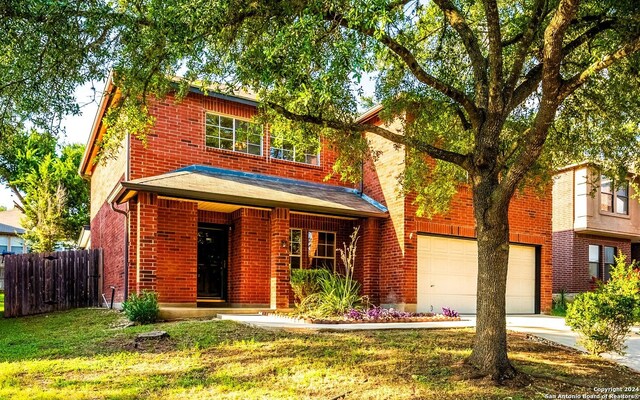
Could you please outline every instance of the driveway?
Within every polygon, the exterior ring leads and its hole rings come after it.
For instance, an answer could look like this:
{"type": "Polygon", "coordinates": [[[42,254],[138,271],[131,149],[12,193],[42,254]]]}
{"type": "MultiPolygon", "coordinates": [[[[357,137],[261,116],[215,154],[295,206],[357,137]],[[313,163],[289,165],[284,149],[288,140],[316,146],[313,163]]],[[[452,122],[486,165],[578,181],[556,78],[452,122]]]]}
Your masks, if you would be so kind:
{"type": "MultiPolygon", "coordinates": [[[[218,314],[220,319],[229,319],[254,326],[265,328],[329,330],[339,331],[348,330],[401,329],[423,329],[475,327],[475,315],[461,315],[462,321],[438,322],[392,323],[339,324],[335,325],[315,324],[309,324],[276,316],[260,315],[218,314]]],[[[537,336],[546,340],[583,351],[586,350],[577,344],[577,335],[565,325],[564,318],[545,315],[508,315],[507,320],[507,329],[537,336]]],[[[627,352],[625,356],[605,353],[603,357],[624,365],[640,373],[640,329],[636,327],[626,342],[627,352]]]]}
{"type": "MultiPolygon", "coordinates": [[[[518,332],[528,333],[562,345],[585,351],[585,349],[577,344],[577,334],[571,331],[569,327],[565,325],[564,318],[542,315],[529,315],[525,316],[507,316],[507,329],[518,332]]],[[[626,342],[627,348],[625,356],[614,354],[604,353],[601,357],[609,359],[626,366],[640,373],[640,329],[635,327],[626,342]]]]}

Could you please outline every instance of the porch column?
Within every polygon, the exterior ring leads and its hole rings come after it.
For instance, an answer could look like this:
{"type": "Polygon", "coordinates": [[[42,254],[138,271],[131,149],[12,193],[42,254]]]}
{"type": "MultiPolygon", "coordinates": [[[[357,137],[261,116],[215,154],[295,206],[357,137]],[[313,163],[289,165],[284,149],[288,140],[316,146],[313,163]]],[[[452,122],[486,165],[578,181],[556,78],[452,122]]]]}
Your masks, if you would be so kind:
{"type": "Polygon", "coordinates": [[[137,214],[136,266],[137,264],[136,277],[136,290],[139,294],[142,290],[157,291],[157,243],[158,221],[158,202],[157,195],[153,193],[138,193],[137,214]]]}
{"type": "Polygon", "coordinates": [[[278,208],[271,211],[270,222],[270,280],[271,286],[270,307],[273,309],[289,308],[289,294],[290,290],[289,275],[289,244],[290,214],[288,209],[278,208]]]}
{"type": "Polygon", "coordinates": [[[363,254],[362,263],[362,289],[363,295],[367,296],[372,303],[379,304],[380,298],[379,287],[378,283],[379,279],[380,253],[380,235],[379,220],[375,218],[360,219],[361,249],[358,250],[363,254]]]}

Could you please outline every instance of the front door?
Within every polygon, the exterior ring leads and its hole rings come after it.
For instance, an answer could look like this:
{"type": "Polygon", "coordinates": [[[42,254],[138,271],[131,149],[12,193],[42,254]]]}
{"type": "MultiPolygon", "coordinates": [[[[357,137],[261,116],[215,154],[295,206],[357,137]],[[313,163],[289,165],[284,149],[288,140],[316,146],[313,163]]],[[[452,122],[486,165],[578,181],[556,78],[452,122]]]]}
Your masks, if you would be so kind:
{"type": "Polygon", "coordinates": [[[227,272],[228,250],[228,229],[226,226],[212,225],[200,225],[198,229],[198,259],[197,282],[197,294],[198,300],[212,300],[225,301],[227,294],[227,272]]]}

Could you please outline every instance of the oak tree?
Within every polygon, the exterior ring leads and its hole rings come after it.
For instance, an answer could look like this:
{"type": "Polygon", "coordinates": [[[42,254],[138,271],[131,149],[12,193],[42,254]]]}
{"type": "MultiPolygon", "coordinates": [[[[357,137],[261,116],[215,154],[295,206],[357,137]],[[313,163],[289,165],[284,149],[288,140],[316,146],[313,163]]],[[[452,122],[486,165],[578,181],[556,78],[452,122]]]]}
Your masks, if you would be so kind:
{"type": "MultiPolygon", "coordinates": [[[[528,183],[543,182],[559,164],[589,160],[598,161],[606,173],[614,174],[637,165],[638,156],[640,41],[640,3],[633,0],[442,0],[283,1],[125,0],[116,3],[94,3],[101,12],[96,15],[81,7],[67,18],[83,21],[101,20],[101,26],[91,24],[97,55],[109,54],[109,64],[123,96],[110,118],[106,143],[118,143],[123,134],[143,134],[152,121],[135,111],[144,109],[147,95],[162,96],[172,89],[184,94],[188,86],[217,84],[229,89],[246,88],[258,92],[265,117],[276,128],[296,137],[313,137],[320,133],[341,151],[336,167],[347,178],[356,178],[360,161],[368,154],[363,132],[373,133],[404,147],[409,152],[402,182],[404,190],[415,192],[423,213],[443,212],[459,181],[468,179],[471,188],[478,243],[477,333],[469,362],[479,373],[500,381],[517,375],[506,354],[505,297],[509,247],[508,207],[517,189],[528,183]],[[371,78],[375,84],[374,102],[383,105],[383,122],[405,114],[401,132],[387,126],[358,123],[357,117],[365,101],[361,97],[363,80],[371,78]],[[166,76],[183,75],[184,79],[177,84],[166,76]]],[[[32,18],[27,16],[0,10],[11,18],[32,18]]]]}

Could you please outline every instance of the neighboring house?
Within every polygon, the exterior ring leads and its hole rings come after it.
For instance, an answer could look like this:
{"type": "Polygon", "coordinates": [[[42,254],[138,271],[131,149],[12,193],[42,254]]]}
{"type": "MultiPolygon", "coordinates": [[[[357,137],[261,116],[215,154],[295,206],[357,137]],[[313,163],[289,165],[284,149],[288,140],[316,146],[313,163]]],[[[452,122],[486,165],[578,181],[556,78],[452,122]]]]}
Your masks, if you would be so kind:
{"type": "Polygon", "coordinates": [[[26,252],[27,250],[24,240],[19,236],[25,232],[21,225],[20,220],[23,216],[23,214],[18,208],[6,211],[0,211],[0,290],[4,290],[4,254],[11,253],[17,254],[26,252]]]}
{"type": "Polygon", "coordinates": [[[554,178],[553,193],[553,292],[558,293],[562,291],[571,294],[587,291],[595,288],[598,281],[608,281],[610,268],[615,262],[614,257],[620,253],[627,255],[627,260],[640,259],[640,204],[634,200],[633,188],[626,182],[620,184],[600,175],[597,170],[586,164],[580,164],[567,167],[557,172],[554,178]]]}
{"type": "Polygon", "coordinates": [[[90,225],[85,225],[82,229],[79,236],[77,243],[75,244],[77,248],[82,250],[91,248],[91,234],[90,225]]]}
{"type": "MultiPolygon", "coordinates": [[[[104,248],[103,292],[115,285],[117,302],[124,300],[126,293],[156,290],[163,305],[289,308],[292,300],[289,283],[290,268],[340,267],[338,251],[356,226],[361,226],[355,275],[362,285],[362,290],[374,303],[420,311],[438,311],[444,306],[463,312],[475,312],[476,260],[475,231],[469,190],[462,186],[448,214],[430,219],[416,217],[412,197],[397,196],[397,175],[403,171],[405,153],[383,139],[371,135],[371,144],[383,152],[380,158],[366,166],[363,185],[348,186],[330,174],[337,155],[327,143],[321,143],[319,152],[302,152],[267,128],[250,122],[256,111],[256,99],[249,95],[204,94],[194,88],[179,104],[172,97],[151,103],[150,112],[156,119],[146,145],[134,138],[126,138],[118,155],[102,162],[95,163],[104,129],[101,119],[118,94],[103,98],[79,172],[91,180],[91,246],[104,248]]],[[[512,249],[506,304],[509,312],[532,313],[551,308],[551,195],[539,198],[526,191],[514,199],[510,210],[512,249]]],[[[361,120],[377,122],[377,108],[362,116],[361,120]]]]}

